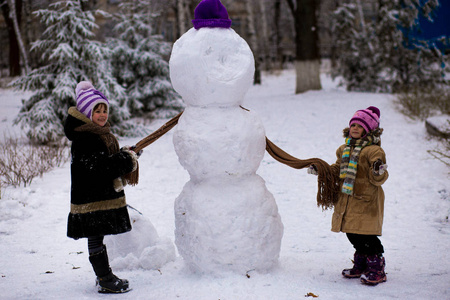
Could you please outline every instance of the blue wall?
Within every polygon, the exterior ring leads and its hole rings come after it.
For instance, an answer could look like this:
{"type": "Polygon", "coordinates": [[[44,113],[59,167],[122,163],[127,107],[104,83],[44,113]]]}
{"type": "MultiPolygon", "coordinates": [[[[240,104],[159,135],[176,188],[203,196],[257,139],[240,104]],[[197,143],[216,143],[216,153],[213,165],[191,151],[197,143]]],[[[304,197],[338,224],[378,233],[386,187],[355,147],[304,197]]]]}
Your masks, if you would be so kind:
{"type": "Polygon", "coordinates": [[[433,22],[430,22],[429,20],[422,16],[419,17],[419,24],[420,28],[418,32],[415,32],[414,37],[418,38],[422,40],[427,40],[431,42],[436,42],[437,46],[442,50],[450,51],[450,0],[439,0],[439,7],[434,11],[433,18],[433,22]],[[435,41],[442,36],[445,36],[447,41],[447,45],[435,41]]]}

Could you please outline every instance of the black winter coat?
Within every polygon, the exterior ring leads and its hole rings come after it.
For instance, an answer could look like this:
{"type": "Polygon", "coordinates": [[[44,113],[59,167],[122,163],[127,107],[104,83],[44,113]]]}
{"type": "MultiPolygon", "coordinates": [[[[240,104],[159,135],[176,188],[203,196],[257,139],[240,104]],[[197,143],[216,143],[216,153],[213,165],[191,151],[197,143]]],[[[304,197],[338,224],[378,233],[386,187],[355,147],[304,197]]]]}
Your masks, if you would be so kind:
{"type": "Polygon", "coordinates": [[[117,141],[113,135],[109,133],[109,127],[100,127],[82,114],[75,107],[71,107],[64,128],[67,138],[72,142],[71,153],[72,157],[71,164],[71,207],[68,219],[68,225],[67,236],[76,239],[84,237],[124,233],[131,230],[131,226],[124,193],[121,176],[132,172],[137,167],[137,156],[131,151],[119,150],[117,141]],[[103,135],[105,131],[109,140],[103,135]]]}

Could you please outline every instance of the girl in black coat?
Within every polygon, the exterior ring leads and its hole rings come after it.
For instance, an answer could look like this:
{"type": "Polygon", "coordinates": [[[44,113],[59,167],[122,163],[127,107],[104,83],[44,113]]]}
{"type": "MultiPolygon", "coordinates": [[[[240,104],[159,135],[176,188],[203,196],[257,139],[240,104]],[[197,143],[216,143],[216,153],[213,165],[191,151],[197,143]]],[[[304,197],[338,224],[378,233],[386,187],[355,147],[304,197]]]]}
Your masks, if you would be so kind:
{"type": "Polygon", "coordinates": [[[128,147],[120,149],[116,138],[111,134],[108,119],[109,102],[105,96],[94,88],[90,82],[83,81],[78,84],[76,90],[77,106],[69,109],[69,114],[64,126],[65,134],[72,143],[71,152],[72,156],[71,167],[71,206],[68,218],[68,236],[75,239],[88,238],[89,259],[97,276],[97,282],[100,293],[119,293],[129,291],[129,285],[127,280],[117,278],[111,271],[106,250],[103,240],[105,235],[124,233],[131,230],[131,226],[123,188],[125,180],[121,177],[137,169],[137,154],[128,147]]]}

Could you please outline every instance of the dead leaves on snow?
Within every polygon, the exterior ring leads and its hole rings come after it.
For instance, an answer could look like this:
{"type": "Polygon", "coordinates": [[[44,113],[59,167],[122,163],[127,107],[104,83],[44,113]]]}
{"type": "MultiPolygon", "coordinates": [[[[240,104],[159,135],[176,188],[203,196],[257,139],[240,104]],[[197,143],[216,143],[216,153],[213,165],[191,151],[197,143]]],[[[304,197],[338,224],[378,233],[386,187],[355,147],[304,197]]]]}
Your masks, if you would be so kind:
{"type": "Polygon", "coordinates": [[[316,298],[320,296],[313,294],[315,293],[310,292],[306,294],[305,297],[311,297],[316,298]]]}

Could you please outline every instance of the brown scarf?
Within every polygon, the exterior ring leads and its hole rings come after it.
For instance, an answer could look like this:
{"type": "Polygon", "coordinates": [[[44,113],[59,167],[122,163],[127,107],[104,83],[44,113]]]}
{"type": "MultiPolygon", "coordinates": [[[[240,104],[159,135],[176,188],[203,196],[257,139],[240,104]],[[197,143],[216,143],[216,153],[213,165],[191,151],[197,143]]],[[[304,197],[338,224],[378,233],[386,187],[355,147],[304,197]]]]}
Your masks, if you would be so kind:
{"type": "Polygon", "coordinates": [[[94,134],[99,135],[102,140],[107,147],[109,155],[115,154],[119,152],[119,144],[117,140],[110,130],[110,124],[106,122],[105,126],[102,127],[92,122],[91,122],[80,126],[75,129],[75,131],[80,132],[90,132],[94,134]]]}
{"type": "MultiPolygon", "coordinates": [[[[276,160],[293,168],[300,169],[310,167],[308,166],[313,165],[317,168],[318,174],[318,182],[317,205],[322,207],[324,209],[332,208],[338,200],[339,186],[339,178],[334,175],[329,164],[318,158],[314,158],[303,160],[294,157],[285,152],[274,144],[266,136],[266,151],[276,160]]],[[[157,130],[137,143],[134,151],[138,152],[149,145],[154,142],[171,129],[178,123],[178,120],[182,114],[181,112],[162,126],[157,130]]],[[[245,110],[249,110],[242,107],[245,110]]]]}
{"type": "Polygon", "coordinates": [[[339,178],[335,176],[329,164],[318,158],[313,158],[302,160],[292,156],[284,151],[273,143],[266,137],[266,151],[276,160],[293,168],[298,169],[306,168],[312,165],[316,167],[318,174],[318,182],[317,205],[322,207],[324,210],[332,207],[337,203],[339,188],[339,178]]]}

